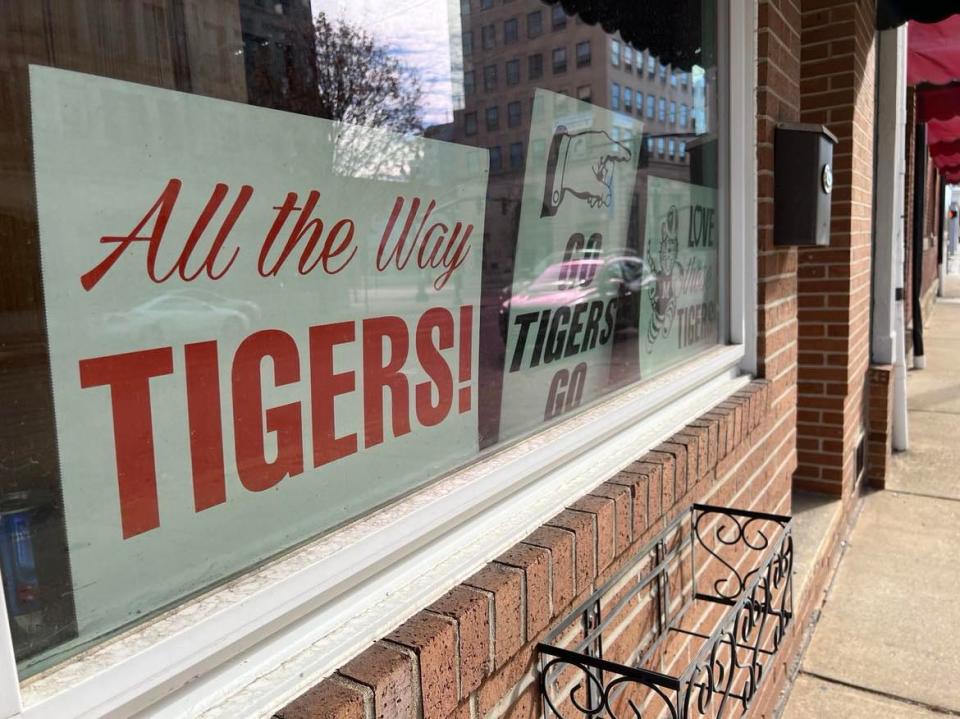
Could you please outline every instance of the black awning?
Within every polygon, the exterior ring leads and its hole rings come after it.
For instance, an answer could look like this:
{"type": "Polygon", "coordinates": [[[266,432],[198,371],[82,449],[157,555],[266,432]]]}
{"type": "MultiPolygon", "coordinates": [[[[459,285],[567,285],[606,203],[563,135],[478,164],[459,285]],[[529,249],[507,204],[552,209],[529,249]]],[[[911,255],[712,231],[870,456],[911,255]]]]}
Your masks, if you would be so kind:
{"type": "Polygon", "coordinates": [[[892,29],[912,20],[924,23],[933,23],[938,22],[953,14],[960,13],[960,0],[878,0],[877,7],[877,28],[881,30],[892,29]]]}
{"type": "Polygon", "coordinates": [[[704,18],[701,0],[544,0],[548,5],[560,4],[568,15],[575,15],[588,24],[598,24],[609,34],[619,33],[623,41],[640,50],[648,49],[662,63],[688,69],[695,64],[704,67],[713,66],[716,61],[714,47],[703,47],[704,37],[713,38],[714,32],[703,33],[703,22],[713,23],[712,18],[704,18]]]}

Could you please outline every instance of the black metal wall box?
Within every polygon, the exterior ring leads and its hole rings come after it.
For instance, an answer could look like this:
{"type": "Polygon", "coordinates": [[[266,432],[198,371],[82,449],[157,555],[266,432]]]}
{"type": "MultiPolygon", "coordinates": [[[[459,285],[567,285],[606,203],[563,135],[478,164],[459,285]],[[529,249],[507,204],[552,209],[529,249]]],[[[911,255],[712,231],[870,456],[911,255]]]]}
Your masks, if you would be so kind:
{"type": "Polygon", "coordinates": [[[696,504],[677,518],[560,623],[538,647],[540,679],[544,718],[599,717],[641,719],[739,716],[747,710],[784,639],[792,619],[792,519],[787,516],[696,504]]]}

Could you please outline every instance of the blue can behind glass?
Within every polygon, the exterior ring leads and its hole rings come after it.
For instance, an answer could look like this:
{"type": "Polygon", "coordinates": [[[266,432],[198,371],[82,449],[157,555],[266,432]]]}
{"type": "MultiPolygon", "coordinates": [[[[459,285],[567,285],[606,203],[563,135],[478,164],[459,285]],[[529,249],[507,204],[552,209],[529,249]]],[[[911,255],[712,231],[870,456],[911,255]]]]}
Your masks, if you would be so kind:
{"type": "Polygon", "coordinates": [[[36,509],[27,502],[26,493],[16,493],[3,498],[0,508],[0,569],[8,613],[13,623],[21,630],[27,632],[37,631],[41,623],[41,615],[39,597],[39,585],[34,555],[32,522],[36,509]]]}

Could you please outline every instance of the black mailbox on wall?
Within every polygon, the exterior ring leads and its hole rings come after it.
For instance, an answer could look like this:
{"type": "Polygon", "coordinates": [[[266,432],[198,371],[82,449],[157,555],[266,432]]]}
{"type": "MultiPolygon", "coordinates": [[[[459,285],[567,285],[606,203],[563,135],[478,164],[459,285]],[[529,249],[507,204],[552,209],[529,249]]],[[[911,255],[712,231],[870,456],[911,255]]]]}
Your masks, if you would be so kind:
{"type": "Polygon", "coordinates": [[[815,124],[781,123],[775,129],[775,198],[774,243],[781,246],[829,246],[830,240],[831,196],[833,181],[832,155],[837,139],[825,126],[815,124]]]}

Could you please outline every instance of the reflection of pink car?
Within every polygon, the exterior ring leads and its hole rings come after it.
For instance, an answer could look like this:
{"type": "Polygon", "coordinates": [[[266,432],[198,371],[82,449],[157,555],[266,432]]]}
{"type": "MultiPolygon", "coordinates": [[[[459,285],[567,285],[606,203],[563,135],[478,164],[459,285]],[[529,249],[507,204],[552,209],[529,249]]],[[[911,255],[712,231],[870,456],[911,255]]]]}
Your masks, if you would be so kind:
{"type": "Polygon", "coordinates": [[[503,298],[499,309],[501,334],[506,339],[510,315],[574,305],[595,299],[606,300],[616,296],[622,299],[617,320],[617,326],[637,326],[639,319],[639,301],[642,289],[656,282],[656,277],[648,268],[642,258],[631,255],[617,255],[597,258],[571,260],[548,265],[538,277],[512,297],[503,298]]]}

